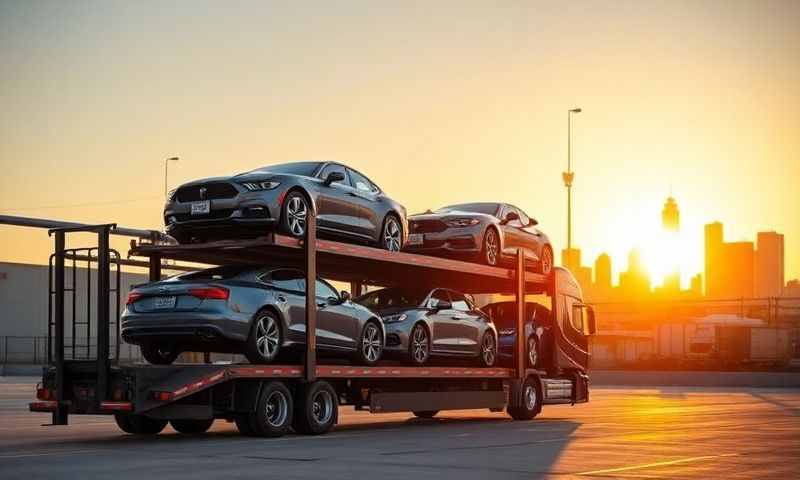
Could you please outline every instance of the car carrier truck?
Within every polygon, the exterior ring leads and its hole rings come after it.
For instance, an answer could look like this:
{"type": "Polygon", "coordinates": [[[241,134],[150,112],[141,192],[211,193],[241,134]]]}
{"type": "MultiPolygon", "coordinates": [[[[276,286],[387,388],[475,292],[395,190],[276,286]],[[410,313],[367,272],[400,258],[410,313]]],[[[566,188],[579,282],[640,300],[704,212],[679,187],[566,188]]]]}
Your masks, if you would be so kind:
{"type": "Polygon", "coordinates": [[[497,412],[504,408],[513,419],[528,420],[536,416],[545,404],[577,404],[589,401],[588,338],[595,330],[594,311],[582,301],[580,289],[571,274],[560,267],[547,277],[526,270],[524,255],[518,254],[516,265],[503,268],[317,239],[314,216],[310,215],[305,239],[272,234],[253,240],[233,240],[183,245],[144,240],[132,241],[127,260],[109,247],[109,234],[120,234],[114,225],[73,225],[49,230],[55,246],[51,259],[51,305],[49,362],[37,391],[37,400],[28,406],[32,412],[52,412],[52,424],[67,424],[69,415],[113,415],[119,427],[128,434],[157,435],[169,422],[179,432],[199,433],[208,429],[216,418],[235,422],[242,434],[256,436],[280,436],[291,430],[304,434],[322,434],[336,425],[339,406],[348,405],[374,413],[408,411],[425,418],[446,410],[487,408],[497,412]],[[111,278],[121,265],[147,265],[151,282],[162,278],[162,261],[202,263],[208,265],[270,265],[300,268],[306,274],[306,345],[301,364],[286,365],[230,364],[175,364],[166,366],[119,362],[119,284],[111,278]],[[364,285],[410,285],[455,288],[467,293],[492,293],[516,295],[518,333],[526,331],[523,324],[526,294],[550,296],[553,333],[548,355],[535,370],[527,362],[526,339],[517,335],[513,367],[428,366],[412,367],[386,363],[372,367],[318,364],[315,346],[316,307],[314,287],[316,275],[336,281],[350,282],[356,296],[364,285]],[[97,332],[93,358],[77,357],[75,345],[65,345],[65,334],[78,320],[69,316],[66,300],[76,289],[65,277],[65,266],[78,257],[96,263],[95,295],[90,300],[96,303],[96,321],[87,327],[97,332]],[[88,249],[65,249],[65,238],[73,232],[97,234],[97,245],[88,249]]]}

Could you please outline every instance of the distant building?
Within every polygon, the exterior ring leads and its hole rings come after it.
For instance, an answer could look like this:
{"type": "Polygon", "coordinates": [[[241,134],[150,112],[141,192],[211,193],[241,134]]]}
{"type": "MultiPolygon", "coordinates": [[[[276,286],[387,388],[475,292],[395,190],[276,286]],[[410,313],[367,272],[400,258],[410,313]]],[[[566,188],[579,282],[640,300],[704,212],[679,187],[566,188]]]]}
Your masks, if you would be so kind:
{"type": "Polygon", "coordinates": [[[621,294],[626,298],[631,300],[640,299],[647,296],[651,293],[651,288],[650,279],[641,259],[640,253],[637,249],[633,249],[629,254],[628,265],[628,269],[620,274],[619,289],[621,294]]]}
{"type": "Polygon", "coordinates": [[[602,253],[597,258],[595,262],[595,287],[598,292],[602,292],[609,293],[612,287],[612,267],[611,258],[607,253],[602,253]]]}
{"type": "Polygon", "coordinates": [[[562,249],[562,266],[570,270],[574,274],[581,265],[581,250],[577,248],[572,248],[568,249],[562,249]]]}
{"type": "Polygon", "coordinates": [[[726,243],[723,239],[723,227],[720,222],[705,225],[705,260],[706,296],[719,299],[730,298],[749,298],[754,296],[754,275],[755,253],[753,242],[740,242],[726,243]]]}
{"type": "Polygon", "coordinates": [[[757,249],[755,255],[755,265],[754,272],[755,276],[754,287],[754,292],[757,297],[779,297],[782,293],[784,282],[784,236],[773,231],[771,232],[759,232],[757,235],[757,249]]]}
{"type": "Polygon", "coordinates": [[[698,273],[691,278],[690,283],[690,287],[689,291],[691,296],[696,297],[702,297],[703,293],[702,274],[698,273]]]}
{"type": "Polygon", "coordinates": [[[662,225],[665,230],[675,232],[679,231],[680,227],[680,214],[678,206],[674,198],[672,196],[668,197],[662,210],[662,225]]]}

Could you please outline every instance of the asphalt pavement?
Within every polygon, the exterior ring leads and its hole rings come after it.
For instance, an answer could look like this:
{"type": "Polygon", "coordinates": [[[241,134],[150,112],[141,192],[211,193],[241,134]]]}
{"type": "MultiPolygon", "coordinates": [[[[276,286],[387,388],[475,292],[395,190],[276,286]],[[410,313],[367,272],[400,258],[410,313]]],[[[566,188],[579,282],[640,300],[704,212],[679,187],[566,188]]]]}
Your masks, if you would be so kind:
{"type": "Polygon", "coordinates": [[[291,435],[275,439],[254,439],[240,436],[233,425],[219,420],[208,434],[197,436],[179,435],[169,428],[156,437],[139,437],[120,433],[110,416],[71,416],[69,426],[42,426],[50,421],[50,415],[29,413],[26,408],[34,393],[35,378],[0,377],[0,479],[70,478],[159,479],[277,478],[284,479],[408,479],[597,478],[800,478],[800,389],[777,389],[677,387],[594,387],[590,403],[574,406],[546,406],[541,415],[531,422],[513,422],[506,415],[482,410],[447,412],[432,420],[418,420],[407,414],[371,414],[342,408],[339,426],[329,434],[315,437],[291,435]]]}

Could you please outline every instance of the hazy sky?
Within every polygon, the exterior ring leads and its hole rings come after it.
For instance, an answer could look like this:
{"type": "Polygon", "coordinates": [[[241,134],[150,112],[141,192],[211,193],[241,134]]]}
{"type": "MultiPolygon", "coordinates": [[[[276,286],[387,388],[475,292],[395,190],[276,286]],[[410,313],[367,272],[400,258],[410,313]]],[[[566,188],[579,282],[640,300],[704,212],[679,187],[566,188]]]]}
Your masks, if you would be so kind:
{"type": "MultiPolygon", "coordinates": [[[[0,213],[161,228],[164,157],[180,155],[180,162],[171,166],[170,183],[236,172],[272,163],[303,159],[337,159],[363,171],[412,212],[466,200],[499,200],[515,203],[537,218],[560,251],[566,238],[565,192],[559,175],[566,165],[566,110],[576,105],[584,109],[573,124],[574,196],[574,239],[589,264],[603,250],[612,254],[615,272],[626,267],[628,249],[639,246],[654,269],[666,255],[657,253],[660,210],[671,186],[682,213],[682,245],[676,253],[685,275],[702,271],[702,224],[722,220],[728,240],[754,239],[757,230],[774,229],[786,234],[787,279],[800,276],[800,1],[394,2],[111,2],[2,0],[0,10],[0,213]]],[[[44,263],[52,245],[44,232],[1,227],[0,259],[44,263]]]]}

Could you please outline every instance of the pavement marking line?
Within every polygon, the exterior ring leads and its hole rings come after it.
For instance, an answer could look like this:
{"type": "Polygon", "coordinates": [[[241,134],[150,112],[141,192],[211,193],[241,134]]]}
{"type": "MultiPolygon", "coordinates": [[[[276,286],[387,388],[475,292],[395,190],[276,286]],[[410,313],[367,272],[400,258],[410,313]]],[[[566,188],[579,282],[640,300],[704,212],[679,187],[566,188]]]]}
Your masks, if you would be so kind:
{"type": "Polygon", "coordinates": [[[0,455],[0,459],[9,459],[31,457],[45,456],[60,455],[68,455],[84,453],[91,453],[103,451],[108,451],[106,450],[98,450],[83,450],[69,451],[47,452],[42,452],[38,453],[34,452],[29,452],[16,454],[6,455],[0,455]]]}
{"type": "Polygon", "coordinates": [[[717,458],[726,457],[738,456],[738,453],[729,453],[727,454],[702,456],[685,458],[676,460],[659,462],[622,467],[598,470],[582,472],[577,473],[576,475],[588,476],[589,475],[596,475],[620,472],[641,469],[650,468],[687,463],[704,460],[708,460],[717,458]]]}

